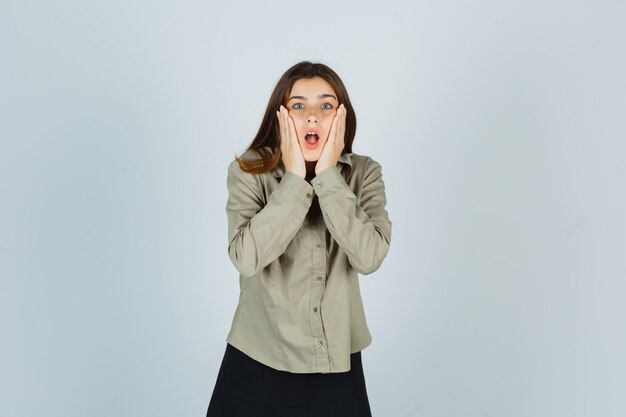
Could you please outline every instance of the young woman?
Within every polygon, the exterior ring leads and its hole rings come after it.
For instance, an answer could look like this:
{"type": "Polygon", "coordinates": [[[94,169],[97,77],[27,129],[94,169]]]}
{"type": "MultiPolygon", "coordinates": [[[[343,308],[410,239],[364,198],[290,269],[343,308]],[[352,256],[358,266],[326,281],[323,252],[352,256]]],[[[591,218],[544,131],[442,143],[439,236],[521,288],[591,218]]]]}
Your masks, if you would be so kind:
{"type": "Polygon", "coordinates": [[[305,61],[292,66],[283,74],[273,91],[258,133],[246,151],[229,164],[227,179],[228,254],[239,273],[240,294],[214,390],[208,408],[207,417],[252,417],[256,416],[287,417],[371,417],[360,352],[371,343],[359,286],[358,274],[367,275],[378,269],[389,250],[392,224],[385,208],[386,198],[381,165],[370,157],[351,152],[356,129],[356,118],[347,92],[339,76],[326,65],[305,61]]]}

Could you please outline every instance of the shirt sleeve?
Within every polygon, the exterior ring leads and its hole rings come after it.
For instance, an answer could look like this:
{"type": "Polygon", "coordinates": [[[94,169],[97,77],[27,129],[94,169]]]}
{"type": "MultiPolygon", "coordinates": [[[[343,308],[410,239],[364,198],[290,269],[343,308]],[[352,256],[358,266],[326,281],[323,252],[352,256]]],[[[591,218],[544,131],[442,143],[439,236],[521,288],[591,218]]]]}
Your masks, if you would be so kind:
{"type": "Polygon", "coordinates": [[[370,274],[379,268],[387,254],[390,246],[392,223],[385,208],[386,204],[385,188],[382,176],[382,168],[379,163],[368,157],[362,185],[360,200],[346,183],[337,166],[325,168],[316,177],[312,179],[311,183],[318,197],[324,220],[329,231],[340,247],[345,251],[352,266],[360,273],[364,275],[370,274]]]}
{"type": "Polygon", "coordinates": [[[228,251],[230,259],[239,272],[245,276],[254,276],[283,253],[301,226],[311,205],[313,189],[309,183],[294,173],[286,171],[276,189],[270,195],[266,205],[264,201],[265,191],[256,175],[242,171],[235,159],[228,167],[227,181],[228,197],[226,208],[228,223],[228,251]]]}

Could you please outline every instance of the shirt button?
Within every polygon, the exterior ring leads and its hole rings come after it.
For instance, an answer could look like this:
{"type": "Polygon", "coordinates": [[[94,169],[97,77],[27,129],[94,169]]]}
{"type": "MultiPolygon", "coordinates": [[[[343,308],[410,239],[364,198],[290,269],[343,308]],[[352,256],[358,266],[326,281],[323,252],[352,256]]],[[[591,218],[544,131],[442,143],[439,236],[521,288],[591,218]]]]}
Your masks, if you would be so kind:
{"type": "Polygon", "coordinates": [[[317,275],[316,280],[321,281],[322,280],[322,276],[318,276],[317,275]]]}
{"type": "Polygon", "coordinates": [[[317,243],[316,246],[317,248],[321,248],[322,246],[322,244],[321,243],[317,243]]]}
{"type": "Polygon", "coordinates": [[[323,185],[321,183],[317,183],[316,186],[318,188],[319,188],[323,185]]]}
{"type": "Polygon", "coordinates": [[[322,345],[323,345],[323,341],[321,340],[319,340],[319,344],[322,345]]]}
{"type": "Polygon", "coordinates": [[[314,312],[317,312],[318,308],[316,307],[314,307],[313,311],[314,309],[314,312]]]}
{"type": "Polygon", "coordinates": [[[311,198],[311,194],[309,193],[307,193],[306,196],[307,198],[311,198]]]}

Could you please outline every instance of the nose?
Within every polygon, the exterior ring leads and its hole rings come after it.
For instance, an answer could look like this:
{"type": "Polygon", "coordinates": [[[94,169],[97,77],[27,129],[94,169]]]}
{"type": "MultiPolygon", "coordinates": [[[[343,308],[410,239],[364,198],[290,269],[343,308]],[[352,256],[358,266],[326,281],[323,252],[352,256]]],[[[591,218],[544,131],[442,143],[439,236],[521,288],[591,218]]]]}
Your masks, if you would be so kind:
{"type": "Polygon", "coordinates": [[[314,112],[312,112],[312,113],[308,115],[307,120],[308,123],[312,123],[312,122],[316,124],[318,123],[318,117],[316,113],[314,112]]]}

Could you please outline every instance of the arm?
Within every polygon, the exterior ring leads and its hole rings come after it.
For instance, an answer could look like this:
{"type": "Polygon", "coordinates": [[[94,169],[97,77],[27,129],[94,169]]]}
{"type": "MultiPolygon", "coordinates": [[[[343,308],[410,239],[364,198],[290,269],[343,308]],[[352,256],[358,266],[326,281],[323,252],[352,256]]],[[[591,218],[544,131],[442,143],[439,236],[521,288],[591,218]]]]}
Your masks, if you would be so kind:
{"type": "Polygon", "coordinates": [[[363,181],[361,198],[359,202],[356,196],[349,187],[336,166],[329,167],[322,170],[311,182],[318,197],[325,222],[331,234],[338,244],[346,253],[351,264],[360,274],[367,275],[377,270],[388,252],[390,244],[392,223],[385,208],[386,198],[381,165],[369,157],[363,181]]]}
{"type": "Polygon", "coordinates": [[[267,204],[263,204],[263,191],[255,175],[250,174],[242,171],[235,159],[228,166],[227,185],[229,195],[226,207],[228,222],[228,251],[230,259],[239,272],[245,276],[254,276],[283,253],[301,226],[312,202],[312,186],[298,175],[288,171],[283,176],[277,188],[270,194],[267,204]]]}

